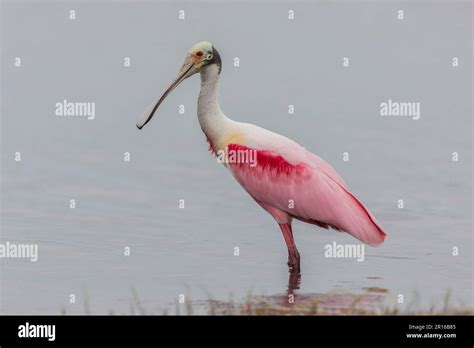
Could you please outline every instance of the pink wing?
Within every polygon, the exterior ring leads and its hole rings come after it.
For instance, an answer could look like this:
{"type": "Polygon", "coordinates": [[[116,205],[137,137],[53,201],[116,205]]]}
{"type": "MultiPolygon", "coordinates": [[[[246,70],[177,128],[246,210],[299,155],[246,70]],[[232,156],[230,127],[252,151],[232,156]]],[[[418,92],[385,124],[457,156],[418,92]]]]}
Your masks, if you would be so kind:
{"type": "Polygon", "coordinates": [[[271,133],[273,139],[266,141],[269,145],[262,144],[263,140],[249,142],[245,145],[239,144],[228,144],[228,151],[253,151],[257,160],[253,163],[229,163],[228,167],[236,179],[247,192],[258,202],[267,205],[305,222],[312,223],[324,228],[331,227],[338,230],[347,232],[363,242],[373,246],[379,245],[386,239],[386,234],[375,218],[365,206],[350,192],[342,179],[332,167],[320,158],[306,150],[290,139],[271,133]]]}

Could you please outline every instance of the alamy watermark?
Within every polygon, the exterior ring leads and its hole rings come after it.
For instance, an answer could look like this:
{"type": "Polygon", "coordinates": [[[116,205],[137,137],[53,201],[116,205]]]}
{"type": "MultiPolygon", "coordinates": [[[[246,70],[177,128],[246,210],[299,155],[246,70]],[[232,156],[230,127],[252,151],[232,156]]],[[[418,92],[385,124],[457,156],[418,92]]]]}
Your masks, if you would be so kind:
{"type": "Polygon", "coordinates": [[[337,244],[335,241],[331,244],[325,244],[325,258],[353,258],[360,262],[365,261],[365,246],[362,244],[337,244]]]}
{"type": "Polygon", "coordinates": [[[388,101],[380,103],[380,115],[383,116],[406,117],[410,117],[414,120],[419,120],[421,116],[421,111],[420,102],[401,102],[393,101],[390,98],[388,101]]]}
{"type": "Polygon", "coordinates": [[[7,241],[0,244],[0,259],[5,258],[23,258],[30,259],[31,262],[36,262],[38,259],[38,244],[17,244],[7,241]]]}
{"type": "Polygon", "coordinates": [[[88,120],[95,120],[95,102],[71,102],[65,99],[61,102],[57,102],[55,105],[55,116],[80,116],[87,117],[88,120]]]}
{"type": "Polygon", "coordinates": [[[220,163],[240,164],[244,163],[248,163],[252,167],[257,167],[257,149],[245,148],[243,149],[228,149],[228,151],[222,150],[218,150],[216,153],[217,161],[220,163]]]}
{"type": "Polygon", "coordinates": [[[56,326],[53,324],[46,324],[42,325],[36,324],[31,324],[27,321],[24,325],[19,325],[18,330],[18,338],[45,338],[49,341],[55,341],[56,326]]]}

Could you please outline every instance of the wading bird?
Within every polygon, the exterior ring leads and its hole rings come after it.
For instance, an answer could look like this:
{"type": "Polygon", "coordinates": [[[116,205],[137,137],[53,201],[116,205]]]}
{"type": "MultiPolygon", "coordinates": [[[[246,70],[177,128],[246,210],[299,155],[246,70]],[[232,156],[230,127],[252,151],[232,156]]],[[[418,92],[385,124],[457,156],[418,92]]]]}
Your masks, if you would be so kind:
{"type": "Polygon", "coordinates": [[[201,77],[201,88],[198,100],[197,112],[200,125],[214,154],[225,154],[225,165],[239,183],[261,207],[271,215],[279,225],[288,249],[288,264],[291,272],[300,272],[300,256],[294,241],[291,224],[294,218],[323,228],[346,232],[363,242],[373,246],[381,244],[386,239],[386,233],[371,213],[348,189],[347,185],[333,168],[323,160],[288,138],[252,124],[237,122],[230,119],[221,111],[218,101],[219,80],[222,67],[221,57],[216,49],[208,42],[200,42],[193,46],[188,52],[184,63],[176,78],[157,101],[152,104],[137,125],[140,130],[150,121],[161,103],[183,80],[199,72],[201,77]],[[235,154],[246,154],[247,161],[229,159],[243,159],[235,154]],[[248,161],[253,152],[255,161],[248,161]]]}

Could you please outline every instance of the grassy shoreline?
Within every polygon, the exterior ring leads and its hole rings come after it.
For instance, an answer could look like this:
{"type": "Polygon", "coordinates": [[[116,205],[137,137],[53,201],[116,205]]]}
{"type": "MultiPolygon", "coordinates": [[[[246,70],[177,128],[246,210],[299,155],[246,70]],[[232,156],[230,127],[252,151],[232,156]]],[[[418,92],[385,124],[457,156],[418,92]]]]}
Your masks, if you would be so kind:
{"type": "MultiPolygon", "coordinates": [[[[245,299],[238,301],[230,300],[226,301],[214,300],[210,295],[208,300],[200,301],[191,301],[187,295],[184,303],[175,302],[174,314],[168,310],[160,311],[150,310],[143,302],[135,289],[132,289],[132,296],[128,313],[122,313],[109,310],[108,315],[235,315],[294,316],[311,316],[320,315],[324,316],[353,315],[434,315],[474,315],[474,309],[468,307],[461,304],[454,305],[451,300],[451,293],[448,289],[442,301],[427,307],[421,305],[420,296],[415,292],[411,299],[406,305],[399,305],[396,296],[386,289],[373,287],[364,289],[363,293],[353,293],[341,290],[318,294],[295,294],[291,293],[271,296],[256,296],[249,293],[245,299]]],[[[84,304],[85,314],[93,315],[88,295],[86,294],[84,304]]],[[[66,310],[63,306],[60,314],[67,315],[66,310]]]]}

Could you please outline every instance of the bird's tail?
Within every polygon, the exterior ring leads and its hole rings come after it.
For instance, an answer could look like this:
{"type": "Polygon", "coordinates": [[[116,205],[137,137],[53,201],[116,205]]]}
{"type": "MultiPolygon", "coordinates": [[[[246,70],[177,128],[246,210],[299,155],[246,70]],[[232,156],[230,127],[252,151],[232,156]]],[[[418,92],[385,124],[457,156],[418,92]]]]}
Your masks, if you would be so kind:
{"type": "Polygon", "coordinates": [[[353,218],[354,224],[350,223],[342,229],[363,242],[372,246],[377,246],[383,243],[387,237],[387,234],[372,214],[352,193],[347,190],[344,191],[351,197],[355,209],[353,210],[354,214],[353,218]]]}

